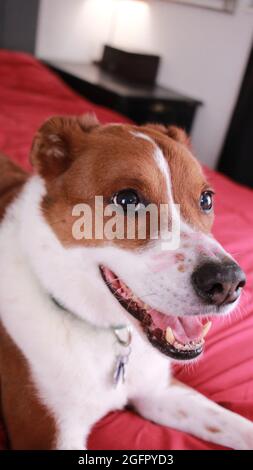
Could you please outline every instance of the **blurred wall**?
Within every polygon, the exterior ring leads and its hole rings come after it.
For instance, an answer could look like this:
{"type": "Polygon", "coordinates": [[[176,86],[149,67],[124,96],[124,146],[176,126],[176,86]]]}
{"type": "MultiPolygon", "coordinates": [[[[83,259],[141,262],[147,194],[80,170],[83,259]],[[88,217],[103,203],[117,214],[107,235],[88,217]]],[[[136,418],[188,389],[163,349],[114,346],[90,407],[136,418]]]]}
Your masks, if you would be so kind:
{"type": "Polygon", "coordinates": [[[165,0],[152,0],[148,2],[127,0],[67,0],[41,0],[36,52],[39,57],[84,62],[99,57],[104,42],[109,42],[116,46],[133,50],[159,53],[164,59],[159,75],[159,83],[176,89],[203,101],[204,105],[199,111],[193,128],[192,139],[195,150],[200,159],[211,167],[215,166],[223,142],[240,86],[252,42],[253,22],[253,14],[247,7],[249,0],[240,0],[236,13],[232,15],[198,8],[170,3],[165,0]]]}
{"type": "Polygon", "coordinates": [[[98,56],[102,48],[102,44],[108,37],[113,8],[113,4],[115,0],[40,0],[40,10],[37,34],[37,43],[36,52],[39,57],[82,62],[87,62],[98,56]]]}

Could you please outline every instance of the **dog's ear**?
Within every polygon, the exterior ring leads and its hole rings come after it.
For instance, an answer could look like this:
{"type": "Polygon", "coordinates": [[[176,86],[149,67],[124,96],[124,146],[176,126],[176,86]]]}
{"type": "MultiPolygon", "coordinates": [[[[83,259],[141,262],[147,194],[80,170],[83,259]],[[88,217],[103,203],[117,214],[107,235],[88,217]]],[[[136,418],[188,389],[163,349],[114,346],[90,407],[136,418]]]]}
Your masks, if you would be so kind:
{"type": "Polygon", "coordinates": [[[65,172],[71,165],[78,154],[78,144],[84,140],[85,134],[91,132],[91,130],[100,125],[95,115],[87,114],[86,115],[75,117],[68,116],[64,117],[59,116],[51,118],[44,123],[35,136],[32,146],[30,157],[30,161],[40,175],[48,179],[54,178],[65,172]]]}
{"type": "Polygon", "coordinates": [[[173,139],[189,148],[191,148],[191,142],[190,138],[185,131],[181,128],[174,126],[169,126],[168,125],[166,134],[173,139]]]}
{"type": "Polygon", "coordinates": [[[166,135],[176,141],[182,144],[191,149],[191,143],[190,138],[183,129],[172,125],[168,126],[157,124],[149,124],[145,127],[149,128],[166,135]]]}

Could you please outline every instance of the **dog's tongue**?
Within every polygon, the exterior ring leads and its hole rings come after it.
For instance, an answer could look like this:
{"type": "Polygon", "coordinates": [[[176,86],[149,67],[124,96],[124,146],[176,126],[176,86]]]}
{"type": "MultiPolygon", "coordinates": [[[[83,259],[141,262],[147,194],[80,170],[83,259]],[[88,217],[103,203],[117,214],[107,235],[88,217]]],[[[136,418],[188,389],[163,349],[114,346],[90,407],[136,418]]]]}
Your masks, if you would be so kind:
{"type": "Polygon", "coordinates": [[[186,344],[191,341],[198,340],[201,336],[203,329],[203,325],[201,321],[198,317],[192,316],[178,317],[171,315],[166,315],[159,312],[151,308],[148,312],[151,316],[156,327],[166,330],[167,327],[171,327],[172,330],[177,341],[181,343],[186,344]]]}

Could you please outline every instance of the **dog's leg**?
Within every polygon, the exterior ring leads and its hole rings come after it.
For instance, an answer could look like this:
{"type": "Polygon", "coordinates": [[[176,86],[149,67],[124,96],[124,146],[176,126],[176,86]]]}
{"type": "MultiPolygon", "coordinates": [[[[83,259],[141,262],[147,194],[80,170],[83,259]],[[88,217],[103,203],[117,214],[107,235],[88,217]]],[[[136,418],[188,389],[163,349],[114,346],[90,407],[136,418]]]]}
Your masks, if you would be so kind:
{"type": "Polygon", "coordinates": [[[87,442],[91,427],[85,425],[85,420],[81,420],[77,418],[78,419],[62,420],[61,423],[57,425],[58,430],[55,445],[55,450],[87,450],[87,442]]]}
{"type": "Polygon", "coordinates": [[[87,441],[90,430],[84,426],[86,424],[81,425],[77,425],[77,422],[71,422],[60,426],[60,430],[57,437],[56,444],[56,450],[87,450],[87,441]]]}
{"type": "Polygon", "coordinates": [[[210,442],[215,443],[238,450],[246,450],[253,449],[253,423],[246,419],[216,404],[196,391],[174,380],[173,383],[165,390],[159,390],[159,386],[155,385],[150,395],[140,396],[132,401],[135,408],[142,416],[154,422],[186,432],[210,442]]]}

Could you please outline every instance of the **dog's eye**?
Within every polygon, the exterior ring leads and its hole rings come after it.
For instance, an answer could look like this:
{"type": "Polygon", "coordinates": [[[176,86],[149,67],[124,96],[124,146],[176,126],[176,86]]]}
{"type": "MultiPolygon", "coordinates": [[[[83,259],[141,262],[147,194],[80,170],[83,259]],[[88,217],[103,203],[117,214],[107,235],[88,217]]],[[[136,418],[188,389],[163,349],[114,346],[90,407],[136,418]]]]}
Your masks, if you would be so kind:
{"type": "Polygon", "coordinates": [[[211,211],[213,206],[213,192],[211,191],[205,191],[201,194],[200,201],[200,206],[201,210],[207,213],[211,211]]]}
{"type": "Polygon", "coordinates": [[[115,194],[112,199],[113,203],[117,206],[121,206],[124,210],[126,213],[127,209],[128,204],[129,205],[134,206],[134,210],[136,211],[139,209],[140,205],[140,199],[136,191],[131,189],[125,189],[115,194]]]}

